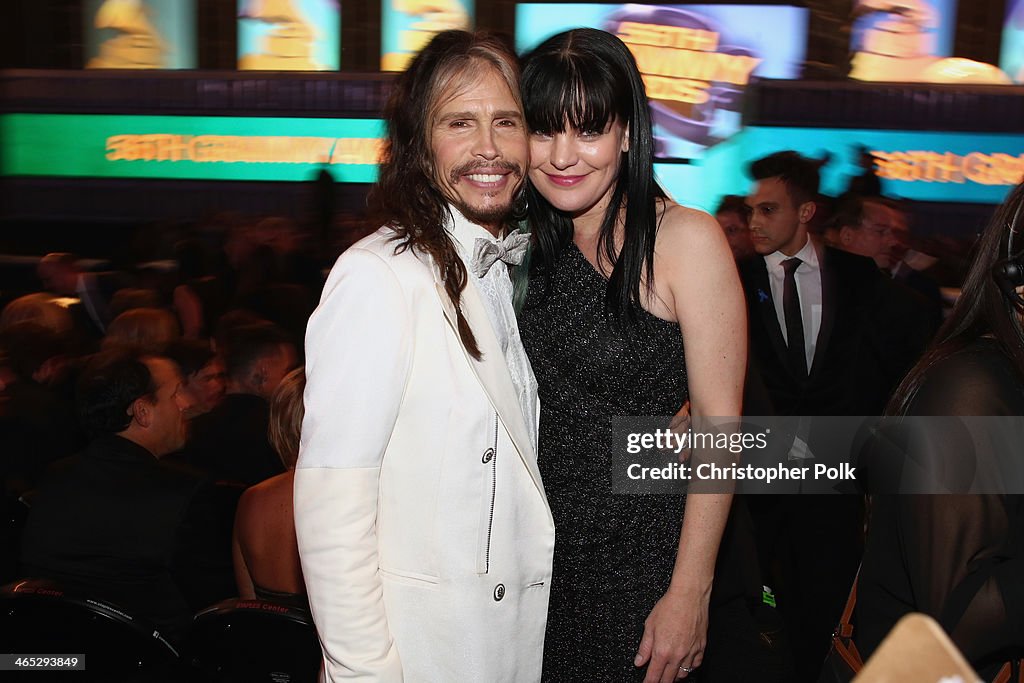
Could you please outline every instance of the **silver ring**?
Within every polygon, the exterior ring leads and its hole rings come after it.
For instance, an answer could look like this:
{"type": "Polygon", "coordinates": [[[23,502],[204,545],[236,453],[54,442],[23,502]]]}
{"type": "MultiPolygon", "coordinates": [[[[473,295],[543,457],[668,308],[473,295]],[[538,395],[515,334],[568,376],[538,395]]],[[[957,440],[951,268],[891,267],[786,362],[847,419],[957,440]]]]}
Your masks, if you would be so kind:
{"type": "Polygon", "coordinates": [[[680,665],[679,670],[688,673],[692,672],[692,669],[688,667],[680,665]]]}

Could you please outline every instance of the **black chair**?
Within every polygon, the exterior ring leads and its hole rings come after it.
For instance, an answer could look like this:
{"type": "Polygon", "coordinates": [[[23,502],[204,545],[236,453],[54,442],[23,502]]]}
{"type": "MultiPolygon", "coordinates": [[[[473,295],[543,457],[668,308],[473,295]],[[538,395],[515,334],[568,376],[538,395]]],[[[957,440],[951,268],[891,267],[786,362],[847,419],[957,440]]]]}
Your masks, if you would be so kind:
{"type": "Polygon", "coordinates": [[[2,517],[0,521],[0,584],[4,584],[18,578],[17,561],[20,551],[22,533],[27,519],[29,508],[25,501],[5,494],[0,497],[0,513],[2,517]]]}
{"type": "MultiPolygon", "coordinates": [[[[52,581],[37,579],[24,579],[0,588],[0,649],[7,653],[65,655],[85,655],[85,670],[63,675],[72,677],[76,680],[126,683],[180,680],[180,659],[176,650],[149,622],[132,616],[116,606],[64,588],[52,581]]],[[[39,674],[31,671],[26,677],[39,674]]]]}
{"type": "Polygon", "coordinates": [[[218,603],[198,613],[186,637],[183,656],[195,673],[192,680],[215,683],[317,683],[321,659],[321,650],[313,621],[308,611],[268,600],[244,600],[235,598],[218,603]]]}

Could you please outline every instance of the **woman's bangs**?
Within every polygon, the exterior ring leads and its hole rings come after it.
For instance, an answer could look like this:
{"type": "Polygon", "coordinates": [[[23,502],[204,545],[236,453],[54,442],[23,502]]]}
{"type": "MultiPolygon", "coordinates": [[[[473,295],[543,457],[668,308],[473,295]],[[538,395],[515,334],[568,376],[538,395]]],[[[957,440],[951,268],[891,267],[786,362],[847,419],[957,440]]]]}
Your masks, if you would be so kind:
{"type": "Polygon", "coordinates": [[[590,73],[578,64],[558,60],[551,63],[539,65],[524,82],[523,92],[526,115],[531,131],[549,134],[565,132],[566,128],[578,131],[603,131],[611,121],[617,117],[614,95],[607,79],[598,73],[590,73]]]}

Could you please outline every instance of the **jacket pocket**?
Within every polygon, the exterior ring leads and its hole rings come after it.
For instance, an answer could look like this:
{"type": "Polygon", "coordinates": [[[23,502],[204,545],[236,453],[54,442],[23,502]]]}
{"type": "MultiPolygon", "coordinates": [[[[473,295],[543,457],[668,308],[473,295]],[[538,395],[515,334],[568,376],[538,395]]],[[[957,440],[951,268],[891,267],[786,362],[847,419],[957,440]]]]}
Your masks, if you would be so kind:
{"type": "Polygon", "coordinates": [[[402,570],[390,570],[379,567],[378,571],[382,580],[412,586],[427,588],[438,588],[440,581],[438,577],[402,570]]]}

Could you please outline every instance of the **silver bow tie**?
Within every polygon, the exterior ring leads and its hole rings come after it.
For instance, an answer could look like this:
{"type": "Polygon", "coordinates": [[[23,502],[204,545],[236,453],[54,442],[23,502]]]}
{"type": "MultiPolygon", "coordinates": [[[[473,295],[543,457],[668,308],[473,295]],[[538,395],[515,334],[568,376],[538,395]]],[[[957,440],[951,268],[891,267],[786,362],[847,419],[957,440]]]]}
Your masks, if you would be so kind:
{"type": "Polygon", "coordinates": [[[475,240],[473,253],[471,261],[471,269],[478,278],[484,277],[494,263],[500,260],[510,265],[517,265],[521,264],[525,256],[530,240],[530,235],[521,233],[517,230],[511,233],[502,241],[498,242],[484,238],[479,238],[475,240]]]}

